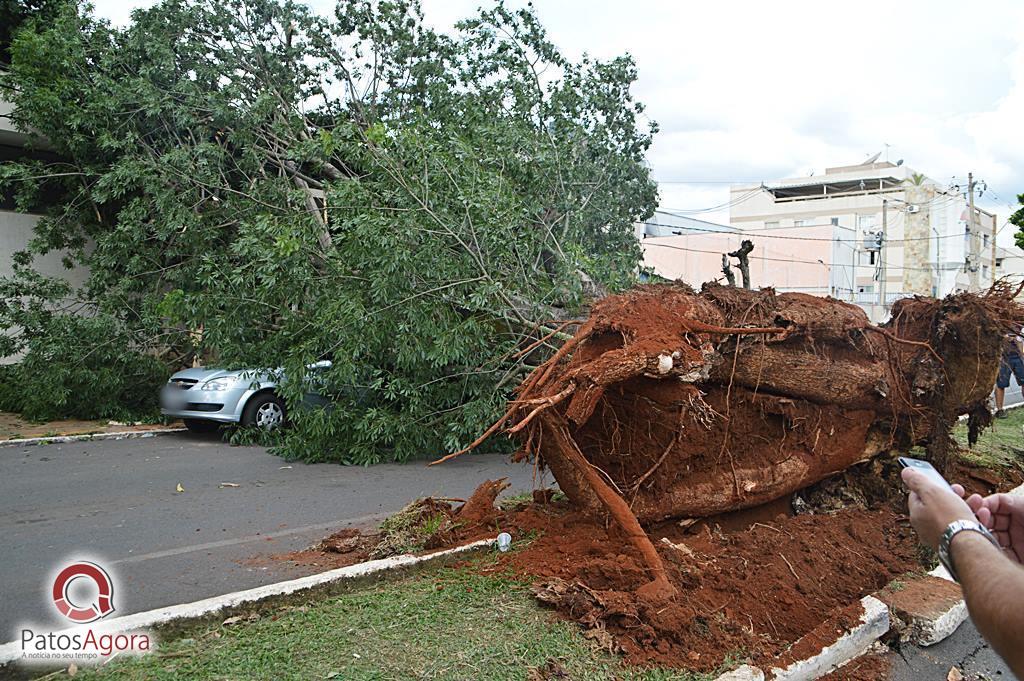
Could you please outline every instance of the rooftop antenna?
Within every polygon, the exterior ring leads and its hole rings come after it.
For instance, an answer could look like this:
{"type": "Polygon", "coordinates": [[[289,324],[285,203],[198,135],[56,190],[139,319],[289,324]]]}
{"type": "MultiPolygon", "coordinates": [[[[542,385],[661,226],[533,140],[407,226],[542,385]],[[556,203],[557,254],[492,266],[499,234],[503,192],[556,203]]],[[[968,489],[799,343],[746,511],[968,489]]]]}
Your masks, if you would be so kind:
{"type": "Polygon", "coordinates": [[[884,145],[885,157],[885,161],[889,163],[889,149],[891,145],[888,143],[883,143],[884,145]]]}
{"type": "Polygon", "coordinates": [[[879,152],[872,156],[862,163],[862,165],[869,165],[875,163],[883,152],[879,152]]]}
{"type": "Polygon", "coordinates": [[[896,165],[897,167],[902,166],[903,162],[904,164],[904,159],[899,159],[896,163],[896,165]]]}

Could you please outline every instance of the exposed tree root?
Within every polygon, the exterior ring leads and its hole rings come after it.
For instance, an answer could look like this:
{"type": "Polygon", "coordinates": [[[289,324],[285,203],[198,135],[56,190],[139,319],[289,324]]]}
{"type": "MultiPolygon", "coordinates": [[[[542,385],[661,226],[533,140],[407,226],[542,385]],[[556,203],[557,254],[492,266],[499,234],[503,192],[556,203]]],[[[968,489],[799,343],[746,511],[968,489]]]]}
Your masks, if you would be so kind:
{"type": "Polygon", "coordinates": [[[698,517],[765,503],[795,491],[886,450],[925,443],[937,465],[944,465],[950,428],[959,413],[972,412],[972,435],[986,423],[981,406],[995,380],[1004,334],[1024,321],[1024,313],[1009,285],[999,282],[984,295],[959,294],[939,300],[918,297],[898,301],[885,328],[871,325],[861,309],[835,299],[708,285],[698,294],[685,285],[644,286],[600,301],[572,338],[526,378],[506,413],[471,448],[503,427],[523,441],[522,455],[548,467],[571,502],[592,513],[607,514],[642,558],[652,580],[643,592],[655,600],[672,594],[662,560],[640,524],[675,517],[698,517]]]}

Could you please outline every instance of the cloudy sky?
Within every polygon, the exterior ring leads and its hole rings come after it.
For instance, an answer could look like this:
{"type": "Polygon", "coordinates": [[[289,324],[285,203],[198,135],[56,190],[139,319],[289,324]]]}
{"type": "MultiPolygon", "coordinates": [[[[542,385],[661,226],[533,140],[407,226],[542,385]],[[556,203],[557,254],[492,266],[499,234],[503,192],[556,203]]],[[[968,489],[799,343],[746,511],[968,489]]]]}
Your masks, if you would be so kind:
{"type": "MultiPolygon", "coordinates": [[[[602,59],[632,53],[640,73],[634,92],[661,129],[648,156],[666,208],[681,210],[707,209],[727,202],[729,182],[759,182],[823,171],[826,166],[853,164],[879,152],[941,181],[964,183],[969,170],[991,188],[979,203],[998,213],[1002,224],[1024,186],[1024,3],[1019,0],[927,0],[835,2],[808,1],[764,2],[729,0],[715,2],[636,0],[536,0],[535,6],[553,41],[571,57],[587,52],[602,59]]],[[[427,20],[443,30],[472,13],[482,0],[422,0],[427,20]]],[[[127,22],[131,8],[152,3],[95,0],[97,13],[119,23],[127,22]]],[[[728,210],[706,210],[695,217],[727,222],[728,210]]],[[[313,0],[312,5],[329,12],[332,0],[313,0]]],[[[1004,229],[1000,241],[1009,240],[1011,229],[1004,229]]]]}

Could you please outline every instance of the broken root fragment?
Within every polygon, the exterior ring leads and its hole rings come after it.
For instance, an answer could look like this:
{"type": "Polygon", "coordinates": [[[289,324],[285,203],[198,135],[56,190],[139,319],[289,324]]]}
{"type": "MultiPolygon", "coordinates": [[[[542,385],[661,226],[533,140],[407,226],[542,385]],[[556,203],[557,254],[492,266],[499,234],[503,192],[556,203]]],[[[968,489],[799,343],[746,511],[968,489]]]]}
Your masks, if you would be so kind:
{"type": "Polygon", "coordinates": [[[460,523],[468,525],[481,525],[491,523],[497,515],[498,510],[495,506],[495,502],[499,494],[511,485],[505,477],[495,480],[487,480],[479,485],[467,502],[460,508],[457,514],[457,519],[460,523]]]}

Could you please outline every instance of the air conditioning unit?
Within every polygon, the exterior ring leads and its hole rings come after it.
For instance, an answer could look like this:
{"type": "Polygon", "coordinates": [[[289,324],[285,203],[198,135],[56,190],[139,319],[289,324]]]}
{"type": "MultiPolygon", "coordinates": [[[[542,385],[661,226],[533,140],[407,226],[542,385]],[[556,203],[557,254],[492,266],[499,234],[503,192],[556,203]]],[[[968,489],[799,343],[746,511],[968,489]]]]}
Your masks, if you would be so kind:
{"type": "Polygon", "coordinates": [[[909,204],[906,209],[907,214],[908,213],[913,214],[920,212],[920,206],[912,204],[909,204]]]}

